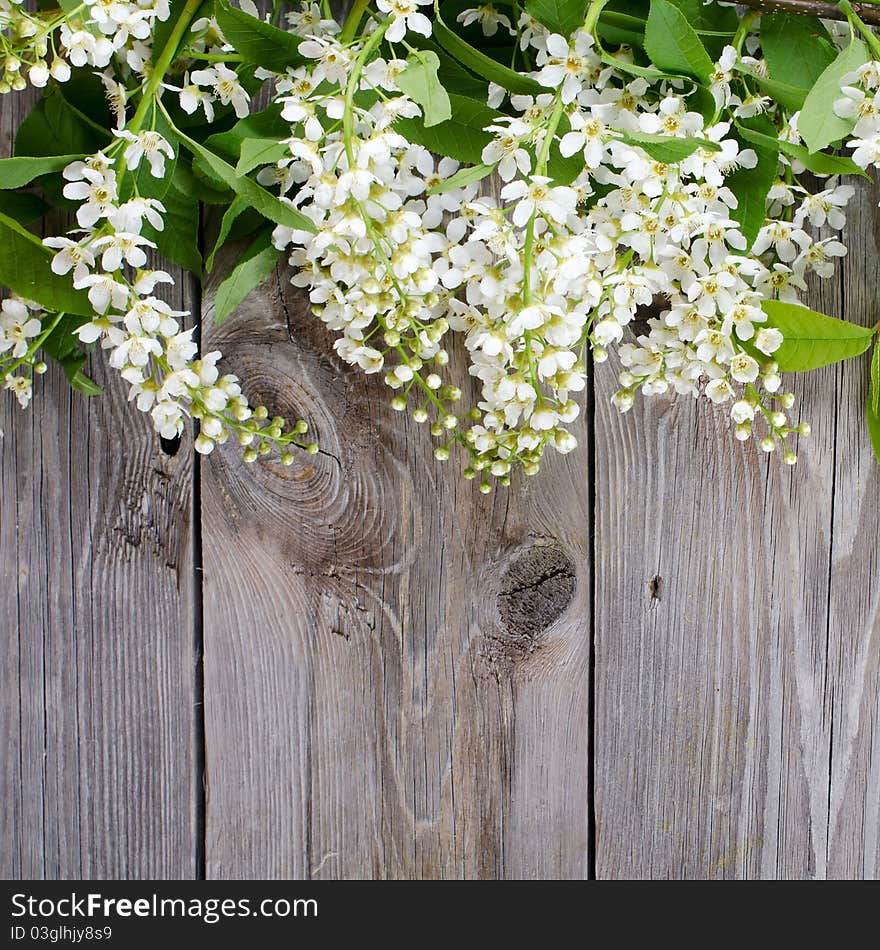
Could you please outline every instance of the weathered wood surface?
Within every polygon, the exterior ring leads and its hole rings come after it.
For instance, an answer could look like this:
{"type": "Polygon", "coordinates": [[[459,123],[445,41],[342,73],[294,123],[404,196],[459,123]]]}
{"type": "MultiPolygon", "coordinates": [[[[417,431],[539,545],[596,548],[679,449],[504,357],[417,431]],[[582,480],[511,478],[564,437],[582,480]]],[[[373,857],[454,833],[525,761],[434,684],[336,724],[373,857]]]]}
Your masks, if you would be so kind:
{"type": "Polygon", "coordinates": [[[323,451],[287,469],[271,463],[246,467],[234,447],[203,462],[202,523],[205,556],[206,722],[208,756],[207,859],[210,876],[421,877],[584,877],[588,867],[589,515],[581,462],[556,459],[542,480],[486,498],[452,466],[436,466],[426,432],[390,409],[382,382],[345,371],[332,350],[332,336],[308,313],[307,302],[280,273],[208,342],[233,355],[231,364],[277,412],[310,418],[323,451]]]}
{"type": "MultiPolygon", "coordinates": [[[[813,422],[813,436],[799,441],[800,462],[793,471],[733,441],[720,418],[687,400],[643,400],[622,420],[608,402],[614,379],[597,374],[595,590],[597,876],[603,877],[785,878],[880,877],[880,474],[864,430],[867,360],[806,375],[795,388],[800,414],[813,422]]],[[[842,277],[817,289],[810,302],[819,309],[872,326],[880,319],[878,241],[880,188],[866,187],[851,212],[842,277]]]]}
{"type": "MultiPolygon", "coordinates": [[[[0,404],[0,578],[0,628],[4,645],[0,721],[4,768],[0,772],[0,873],[5,878],[135,878],[192,877],[198,870],[200,789],[197,697],[195,693],[196,639],[192,528],[192,456],[187,449],[172,457],[164,453],[147,419],[127,406],[125,385],[100,357],[91,359],[91,372],[108,398],[87,400],[72,392],[60,372],[53,369],[35,386],[34,411],[23,412],[6,393],[0,404]]],[[[26,111],[18,96],[2,99],[0,154],[10,155],[11,131],[26,111]]],[[[173,306],[193,307],[194,287],[180,281],[173,306]]]]}
{"type": "MultiPolygon", "coordinates": [[[[608,405],[614,367],[598,369],[595,404],[579,425],[580,451],[488,498],[432,458],[429,434],[390,409],[381,385],[339,365],[328,335],[280,270],[220,329],[210,328],[212,279],[205,292],[205,344],[222,348],[254,398],[312,423],[323,450],[287,469],[267,461],[245,467],[233,445],[194,465],[190,435],[168,456],[96,356],[91,369],[114,398],[85,402],[50,372],[27,415],[3,399],[0,468],[0,617],[5,645],[1,731],[7,766],[0,781],[2,872],[6,877],[586,877],[879,877],[880,873],[880,477],[862,429],[866,366],[854,363],[815,374],[799,384],[800,412],[815,425],[793,472],[739,444],[704,406],[655,398],[621,419],[608,405]]],[[[878,194],[871,192],[853,213],[843,278],[824,286],[814,303],[867,324],[878,321],[878,194]]],[[[3,155],[18,117],[14,96],[3,100],[3,155]]],[[[199,297],[187,286],[179,303],[196,308],[199,297]]]]}

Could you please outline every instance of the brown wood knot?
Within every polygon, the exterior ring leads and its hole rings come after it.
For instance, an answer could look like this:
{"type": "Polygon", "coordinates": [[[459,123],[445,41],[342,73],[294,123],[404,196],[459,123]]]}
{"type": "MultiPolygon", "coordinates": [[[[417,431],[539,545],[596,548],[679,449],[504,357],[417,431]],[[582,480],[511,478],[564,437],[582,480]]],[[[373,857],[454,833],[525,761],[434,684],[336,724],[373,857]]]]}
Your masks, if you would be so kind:
{"type": "Polygon", "coordinates": [[[515,556],[502,579],[497,599],[499,611],[504,627],[503,640],[511,655],[529,653],[538,648],[540,635],[560,617],[572,600],[576,585],[576,572],[574,562],[559,545],[551,540],[530,545],[515,556]]]}
{"type": "Polygon", "coordinates": [[[651,578],[648,585],[649,599],[652,601],[662,601],[663,593],[663,588],[664,582],[662,577],[658,574],[651,578]]]}

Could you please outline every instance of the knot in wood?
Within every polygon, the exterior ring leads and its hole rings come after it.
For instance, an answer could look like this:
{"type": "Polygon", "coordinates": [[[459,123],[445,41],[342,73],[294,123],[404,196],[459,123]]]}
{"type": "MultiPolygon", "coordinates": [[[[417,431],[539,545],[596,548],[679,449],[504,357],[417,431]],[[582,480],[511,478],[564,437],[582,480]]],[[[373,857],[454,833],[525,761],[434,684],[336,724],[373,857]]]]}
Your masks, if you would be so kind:
{"type": "Polygon", "coordinates": [[[507,634],[511,639],[511,645],[523,652],[531,652],[537,645],[539,635],[559,618],[572,600],[576,584],[575,564],[557,543],[534,543],[514,557],[502,580],[498,597],[499,612],[507,634]]]}

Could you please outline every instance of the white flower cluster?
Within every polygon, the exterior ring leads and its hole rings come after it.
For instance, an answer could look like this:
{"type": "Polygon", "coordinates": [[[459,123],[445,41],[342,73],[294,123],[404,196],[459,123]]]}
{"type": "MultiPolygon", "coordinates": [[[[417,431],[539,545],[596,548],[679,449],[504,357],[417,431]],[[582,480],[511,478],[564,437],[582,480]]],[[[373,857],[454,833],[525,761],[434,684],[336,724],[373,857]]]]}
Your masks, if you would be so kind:
{"type": "Polygon", "coordinates": [[[453,405],[462,395],[457,387],[444,384],[440,373],[450,358],[441,344],[449,326],[447,319],[452,293],[440,283],[443,269],[438,263],[454,244],[439,229],[445,210],[455,206],[459,196],[426,196],[428,188],[454,172],[458,164],[444,159],[438,169],[426,149],[413,145],[391,127],[399,117],[418,115],[418,107],[396,89],[395,78],[407,64],[376,58],[365,64],[358,48],[346,48],[329,31],[301,43],[299,52],[315,60],[314,67],[294,69],[277,81],[277,100],[292,128],[288,157],[261,175],[263,181],[280,180],[283,192],[297,185],[296,204],[316,224],[317,235],[280,226],[273,237],[277,246],[300,245],[291,253],[296,285],[309,287],[313,309],[329,327],[341,334],[334,347],[343,359],[369,373],[385,372],[385,382],[399,393],[392,405],[402,410],[411,391],[420,393],[414,417],[423,423],[433,411],[433,432],[444,439],[434,454],[447,458],[451,440],[464,441],[453,405]],[[346,99],[363,101],[346,110],[346,99]]]}
{"type": "MultiPolygon", "coordinates": [[[[510,98],[513,115],[498,115],[481,160],[495,167],[503,183],[498,198],[466,188],[437,189],[457,168],[446,158],[437,169],[425,150],[408,142],[392,125],[399,117],[417,115],[418,107],[395,83],[407,63],[375,56],[369,37],[354,46],[341,44],[334,31],[318,28],[299,49],[316,64],[291,70],[277,81],[277,99],[291,125],[289,156],[262,173],[264,182],[279,181],[318,228],[318,235],[277,228],[276,245],[293,244],[294,284],[308,287],[316,313],[341,336],[335,347],[343,358],[369,372],[384,371],[399,409],[411,402],[415,419],[431,422],[441,460],[456,440],[471,454],[466,474],[507,480],[515,463],[533,474],[547,445],[567,453],[577,443],[566,427],[580,412],[574,396],[586,386],[588,348],[599,363],[615,345],[623,368],[614,402],[624,412],[637,394],[682,393],[726,404],[738,438],[749,439],[760,422],[762,449],[782,447],[786,462],[797,460],[786,439],[810,430],[788,422],[794,396],[783,392],[773,354],[783,342],[760,305],[765,298],[796,302],[809,271],[826,278],[846,248],[834,238],[816,238],[818,227],[842,228],[851,188],[831,182],[817,194],[801,186],[784,159],[770,197],[767,219],[749,251],[736,219],[737,199],[724,182],[730,174],[756,166],[755,151],[741,146],[724,114],[745,106],[729,89],[737,52],[727,47],[711,81],[717,115],[708,119],[690,107],[685,84],[632,77],[600,59],[590,34],[580,30],[568,41],[527,17],[520,24],[522,42],[537,62],[533,75],[548,93],[510,98]],[[445,335],[461,331],[482,391],[477,406],[463,413],[450,408],[461,391],[443,377],[445,335]],[[654,159],[645,148],[655,135],[695,138],[707,143],[673,164],[654,159]],[[625,328],[660,299],[666,303],[643,335],[625,340],[625,328]],[[565,184],[556,183],[573,157],[582,169],[565,184]]],[[[509,21],[484,6],[459,18],[510,29],[509,21]]],[[[748,102],[744,116],[767,110],[768,102],[748,102]]],[[[398,27],[400,11],[376,30],[398,27]]],[[[500,105],[505,94],[492,88],[492,105],[500,105]]]]}
{"type": "Polygon", "coordinates": [[[13,393],[22,407],[27,407],[32,399],[32,375],[44,373],[47,365],[36,356],[43,330],[41,307],[14,295],[0,301],[0,382],[4,389],[13,393]]]}
{"type": "Polygon", "coordinates": [[[221,60],[225,55],[234,54],[234,49],[225,40],[214,18],[204,17],[195,21],[191,27],[187,50],[182,55],[190,53],[196,58],[208,58],[208,65],[203,68],[185,71],[182,87],[163,82],[163,88],[178,92],[181,109],[191,115],[202,109],[208,122],[214,122],[216,102],[222,106],[231,106],[239,119],[248,116],[250,109],[250,95],[241,82],[237,72],[221,60]]]}
{"type": "Polygon", "coordinates": [[[169,0],[86,0],[70,13],[61,10],[49,16],[25,10],[21,0],[0,0],[0,33],[5,54],[0,75],[0,94],[22,89],[29,83],[37,87],[45,87],[51,77],[60,83],[70,79],[71,67],[93,66],[102,69],[108,66],[115,54],[120,56],[132,70],[141,73],[150,57],[152,34],[157,22],[167,20],[170,14],[169,0]]]}
{"type": "Polygon", "coordinates": [[[189,314],[176,310],[155,294],[157,286],[174,282],[165,271],[147,269],[147,250],[156,246],[142,233],[145,224],[162,231],[164,207],[158,199],[136,196],[122,197],[120,181],[146,161],[153,176],[160,177],[165,173],[165,158],[174,156],[170,144],[155,131],[121,131],[107,150],[64,168],[64,196],[80,203],[76,213],[79,229],[67,236],[44,238],[44,244],[56,251],[51,266],[56,275],[72,274],[74,288],[86,291],[96,316],[76,331],[82,343],[99,343],[110,351],[109,362],[130,385],[129,398],[151,416],[156,431],[167,439],[181,434],[184,418],[190,415],[201,422],[195,448],[205,454],[234,434],[247,449],[245,456],[251,460],[279,445],[285,463],[294,461],[287,448],[293,444],[314,451],[299,439],[306,427],[300,421],[287,433],[283,418],[269,419],[264,406],[251,410],[234,375],[221,375],[217,367],[219,351],[198,358],[193,328],[183,330],[180,320],[189,314]]]}
{"type": "Polygon", "coordinates": [[[853,151],[852,159],[860,168],[880,167],[880,62],[870,60],[846,78],[841,90],[843,96],[834,103],[834,111],[839,117],[854,122],[853,138],[845,144],[853,151]]]}

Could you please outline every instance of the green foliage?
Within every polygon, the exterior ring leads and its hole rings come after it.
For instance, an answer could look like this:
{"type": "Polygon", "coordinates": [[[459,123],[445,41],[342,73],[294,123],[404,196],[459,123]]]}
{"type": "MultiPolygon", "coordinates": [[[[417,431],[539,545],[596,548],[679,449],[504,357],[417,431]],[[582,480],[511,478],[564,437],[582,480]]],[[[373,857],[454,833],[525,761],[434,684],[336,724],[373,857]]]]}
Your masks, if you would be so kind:
{"type": "Polygon", "coordinates": [[[871,371],[869,391],[869,406],[871,410],[876,416],[880,417],[880,331],[877,331],[877,341],[874,351],[871,366],[871,371]]]}
{"type": "Polygon", "coordinates": [[[29,184],[37,178],[50,173],[60,171],[68,164],[83,157],[82,153],[72,155],[60,155],[43,157],[21,156],[0,160],[0,189],[5,190],[15,189],[29,184]]]}
{"type": "Polygon", "coordinates": [[[16,221],[4,214],[0,214],[0,283],[26,299],[34,301],[50,311],[89,316],[94,312],[85,292],[74,289],[69,276],[54,274],[51,270],[52,252],[16,221]]]}
{"type": "Polygon", "coordinates": [[[78,339],[73,332],[83,321],[69,316],[64,316],[48,337],[43,342],[41,350],[60,365],[71,387],[86,396],[101,396],[104,391],[81,370],[88,356],[80,347],[78,339]]]}
{"type": "Polygon", "coordinates": [[[772,79],[808,91],[835,58],[837,50],[819,18],[781,13],[762,15],[760,27],[761,46],[772,79]]]}
{"type": "Polygon", "coordinates": [[[761,93],[770,97],[790,112],[794,112],[802,108],[806,97],[807,91],[761,74],[739,64],[736,69],[742,74],[747,77],[757,86],[761,93]]]}
{"type": "Polygon", "coordinates": [[[713,63],[699,37],[680,9],[668,0],[652,0],[650,11],[645,30],[645,49],[654,65],[664,71],[694,76],[707,83],[713,71],[713,63]]]}
{"type": "Polygon", "coordinates": [[[866,412],[867,425],[870,438],[876,457],[880,462],[880,334],[878,338],[874,351],[871,367],[871,373],[866,412]]]}
{"type": "Polygon", "coordinates": [[[510,92],[521,94],[535,95],[548,91],[532,78],[515,71],[492,59],[470,45],[446,26],[438,10],[433,25],[433,34],[440,45],[463,65],[481,77],[495,83],[510,92]]]}
{"type": "Polygon", "coordinates": [[[526,0],[525,6],[526,12],[553,32],[568,37],[584,23],[587,6],[586,0],[526,0]]]}
{"type": "Polygon", "coordinates": [[[166,209],[163,231],[157,231],[148,225],[144,226],[144,234],[156,243],[157,248],[162,255],[195,275],[200,276],[202,269],[202,260],[199,245],[199,228],[200,224],[199,201],[187,188],[187,176],[179,175],[177,166],[162,199],[166,209]]]}
{"type": "Polygon", "coordinates": [[[469,164],[479,164],[482,160],[482,150],[492,139],[492,135],[482,130],[498,118],[498,113],[478,101],[452,94],[449,98],[453,118],[426,128],[421,118],[400,118],[394,127],[411,141],[421,145],[438,154],[444,155],[469,164]]]}
{"type": "Polygon", "coordinates": [[[18,129],[15,140],[15,154],[22,156],[43,156],[61,154],[91,154],[106,145],[110,138],[110,132],[97,129],[87,116],[68,102],[57,85],[50,84],[18,129]]]}
{"type": "Polygon", "coordinates": [[[213,248],[205,263],[205,270],[210,273],[213,269],[216,255],[225,243],[236,220],[248,207],[247,202],[243,199],[236,196],[223,215],[218,235],[213,248]]]}
{"type": "Polygon", "coordinates": [[[854,37],[849,45],[841,51],[830,65],[825,68],[805,99],[798,121],[798,131],[811,152],[816,152],[840,140],[850,132],[853,126],[853,121],[838,117],[833,110],[834,102],[842,97],[840,89],[842,79],[867,61],[869,54],[864,43],[854,37]]]}
{"type": "Polygon", "coordinates": [[[274,164],[282,158],[289,155],[288,146],[274,138],[248,138],[243,141],[235,170],[238,175],[245,175],[254,169],[269,164],[274,164]]]}
{"type": "MultiPolygon", "coordinates": [[[[252,113],[239,120],[227,131],[212,134],[204,140],[204,146],[231,164],[236,165],[240,160],[244,143],[256,139],[273,139],[277,142],[290,136],[290,126],[281,116],[281,107],[273,104],[264,110],[252,113]]],[[[214,172],[205,160],[196,155],[193,161],[193,172],[217,190],[226,190],[227,186],[223,179],[214,172]]]]}
{"type": "Polygon", "coordinates": [[[654,82],[664,79],[675,79],[692,81],[690,77],[675,74],[663,71],[651,66],[644,66],[640,64],[630,62],[603,52],[602,59],[607,65],[611,65],[620,72],[645,79],[654,82]]]}
{"type": "Polygon", "coordinates": [[[293,228],[313,232],[315,228],[311,220],[292,207],[273,195],[250,178],[238,175],[233,167],[209,149],[186,136],[181,135],[182,144],[195,155],[201,158],[216,178],[245,200],[249,205],[271,221],[293,228]]]}
{"type": "Polygon", "coordinates": [[[407,59],[408,66],[397,76],[397,86],[421,107],[424,127],[428,128],[450,119],[452,115],[450,99],[446,90],[440,82],[438,75],[440,60],[436,53],[429,50],[420,51],[414,50],[407,59]]]}
{"type": "Polygon", "coordinates": [[[754,148],[758,157],[757,165],[754,169],[741,168],[727,178],[725,183],[737,198],[737,210],[731,214],[739,223],[741,232],[747,241],[743,254],[750,250],[765,220],[767,195],[775,180],[778,161],[777,152],[771,149],[755,145],[754,148]]]}
{"type": "Polygon", "coordinates": [[[789,142],[740,124],[737,128],[740,137],[754,146],[775,147],[780,152],[802,163],[807,170],[819,175],[857,175],[868,178],[865,172],[848,157],[820,152],[813,154],[804,146],[789,142]]]}
{"type": "Polygon", "coordinates": [[[656,160],[668,164],[674,164],[689,156],[699,149],[706,151],[720,151],[720,146],[716,143],[706,139],[700,139],[688,137],[679,137],[631,131],[627,131],[620,134],[624,142],[641,147],[649,155],[656,160]]]}
{"type": "Polygon", "coordinates": [[[26,225],[36,221],[49,211],[50,206],[36,194],[30,193],[9,192],[0,191],[0,213],[16,220],[19,224],[26,225]]]}
{"type": "Polygon", "coordinates": [[[646,20],[629,14],[625,12],[605,8],[601,13],[597,27],[597,32],[601,40],[606,43],[630,46],[634,48],[641,48],[644,43],[645,26],[646,20]]]}
{"type": "Polygon", "coordinates": [[[270,70],[282,72],[289,66],[300,65],[306,61],[297,50],[302,39],[250,15],[222,0],[215,0],[215,18],[226,39],[247,61],[270,70]]]}
{"type": "Polygon", "coordinates": [[[475,183],[485,178],[494,171],[495,165],[480,164],[463,168],[448,178],[431,187],[427,193],[432,195],[439,194],[475,183]]]}
{"type": "Polygon", "coordinates": [[[768,318],[767,326],[778,328],[784,337],[783,345],[772,356],[783,372],[797,372],[814,369],[858,356],[870,347],[874,334],[874,330],[846,321],[837,319],[800,306],[773,300],[764,300],[761,305],[768,318]]]}
{"type": "MultiPolygon", "coordinates": [[[[741,126],[738,130],[741,146],[746,145],[754,150],[757,156],[757,165],[752,169],[741,167],[726,179],[725,183],[737,197],[737,209],[732,215],[740,224],[740,229],[747,242],[746,251],[750,249],[765,221],[767,196],[776,179],[778,168],[779,142],[769,135],[756,132],[751,139],[746,135],[747,129],[741,126]]],[[[751,123],[772,130],[772,124],[768,121],[755,119],[751,123]]]]}
{"type": "Polygon", "coordinates": [[[283,253],[271,244],[272,228],[264,228],[253,242],[229,275],[222,281],[217,290],[214,303],[215,322],[219,325],[234,311],[249,293],[271,274],[283,253]]]}

